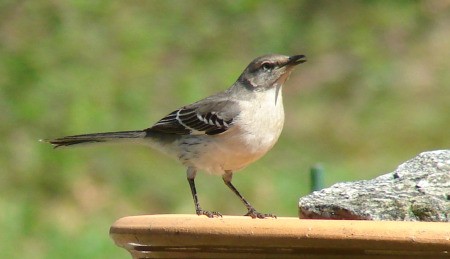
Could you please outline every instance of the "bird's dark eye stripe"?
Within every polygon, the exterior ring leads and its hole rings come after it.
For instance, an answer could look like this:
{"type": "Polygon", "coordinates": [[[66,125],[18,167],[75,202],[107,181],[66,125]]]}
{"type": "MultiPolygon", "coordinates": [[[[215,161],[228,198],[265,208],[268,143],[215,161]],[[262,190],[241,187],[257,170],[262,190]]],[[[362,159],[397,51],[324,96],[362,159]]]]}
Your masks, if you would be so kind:
{"type": "Polygon", "coordinates": [[[261,64],[261,67],[264,69],[269,70],[274,68],[275,66],[275,64],[273,63],[267,62],[265,62],[261,64]]]}

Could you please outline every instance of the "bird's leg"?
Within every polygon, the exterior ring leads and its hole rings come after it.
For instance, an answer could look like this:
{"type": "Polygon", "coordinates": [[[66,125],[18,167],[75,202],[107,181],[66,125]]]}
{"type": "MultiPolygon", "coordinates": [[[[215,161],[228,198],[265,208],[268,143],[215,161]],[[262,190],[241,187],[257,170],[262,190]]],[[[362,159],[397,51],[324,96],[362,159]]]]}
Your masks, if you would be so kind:
{"type": "Polygon", "coordinates": [[[221,217],[223,216],[218,212],[212,211],[208,211],[201,209],[198,199],[194,180],[197,172],[195,168],[191,167],[189,167],[187,171],[187,179],[189,183],[193,198],[197,215],[204,215],[212,219],[214,216],[221,217]]]}
{"type": "Polygon", "coordinates": [[[232,178],[232,172],[230,171],[226,171],[224,175],[222,177],[225,184],[239,197],[246,207],[247,207],[248,211],[244,216],[249,216],[253,218],[260,218],[262,219],[268,217],[276,218],[276,216],[272,214],[266,214],[257,212],[255,208],[245,199],[233,185],[231,182],[232,178]]]}

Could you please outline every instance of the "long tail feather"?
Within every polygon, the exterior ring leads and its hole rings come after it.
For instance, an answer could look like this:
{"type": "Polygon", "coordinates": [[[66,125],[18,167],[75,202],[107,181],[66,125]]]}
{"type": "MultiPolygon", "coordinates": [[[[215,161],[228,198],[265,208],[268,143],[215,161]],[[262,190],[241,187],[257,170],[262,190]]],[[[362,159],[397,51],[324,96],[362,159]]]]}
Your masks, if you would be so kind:
{"type": "Polygon", "coordinates": [[[135,139],[144,138],[146,135],[145,131],[123,131],[119,132],[112,132],[98,133],[77,135],[64,137],[50,140],[42,140],[50,143],[56,148],[64,146],[70,146],[80,144],[95,143],[112,141],[116,140],[135,139]]]}

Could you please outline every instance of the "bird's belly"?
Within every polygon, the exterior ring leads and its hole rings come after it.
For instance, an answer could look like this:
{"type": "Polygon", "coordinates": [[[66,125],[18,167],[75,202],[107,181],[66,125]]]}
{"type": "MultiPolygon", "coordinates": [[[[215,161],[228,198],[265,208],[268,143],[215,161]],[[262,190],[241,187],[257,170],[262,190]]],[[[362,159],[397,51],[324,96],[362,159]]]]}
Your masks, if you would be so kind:
{"type": "Polygon", "coordinates": [[[235,134],[232,130],[240,130],[235,128],[224,134],[211,136],[203,136],[200,138],[191,137],[184,140],[185,150],[190,150],[187,152],[180,152],[179,158],[184,165],[191,166],[209,173],[222,175],[226,171],[237,171],[244,168],[251,163],[257,160],[267,153],[273,146],[276,142],[281,132],[281,128],[273,131],[268,134],[262,134],[254,135],[247,132],[240,134],[235,134]]]}

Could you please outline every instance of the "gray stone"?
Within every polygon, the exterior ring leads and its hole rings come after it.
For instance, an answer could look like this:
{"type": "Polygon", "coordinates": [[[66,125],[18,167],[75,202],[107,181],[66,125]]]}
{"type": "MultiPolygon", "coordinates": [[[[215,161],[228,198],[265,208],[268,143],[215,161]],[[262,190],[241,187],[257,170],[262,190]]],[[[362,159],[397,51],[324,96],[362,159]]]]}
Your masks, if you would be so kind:
{"type": "Polygon", "coordinates": [[[450,222],[450,150],[439,150],[422,153],[410,160],[400,165],[395,171],[370,180],[342,183],[338,183],[330,187],[312,193],[299,199],[299,218],[318,219],[348,219],[371,220],[418,221],[429,221],[450,222]]]}

